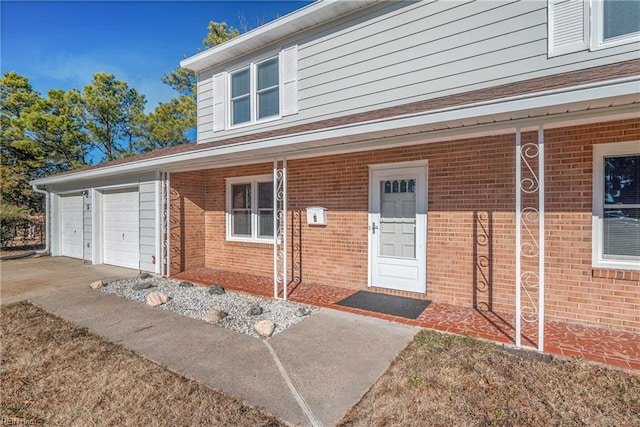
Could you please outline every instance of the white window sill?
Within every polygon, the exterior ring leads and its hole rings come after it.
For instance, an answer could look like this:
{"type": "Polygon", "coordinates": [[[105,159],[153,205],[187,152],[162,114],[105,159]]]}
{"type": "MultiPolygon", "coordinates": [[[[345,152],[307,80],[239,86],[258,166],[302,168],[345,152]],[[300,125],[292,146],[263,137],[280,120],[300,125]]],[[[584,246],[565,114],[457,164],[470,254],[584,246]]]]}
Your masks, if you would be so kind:
{"type": "Polygon", "coordinates": [[[256,120],[234,124],[229,123],[229,125],[226,130],[235,130],[245,128],[252,126],[256,126],[262,124],[275,121],[282,119],[282,115],[278,114],[280,115],[271,116],[264,118],[256,120]]]}
{"type": "Polygon", "coordinates": [[[225,240],[230,242],[245,243],[255,243],[269,245],[273,245],[273,238],[263,239],[244,238],[228,236],[225,240]]]}
{"type": "Polygon", "coordinates": [[[640,261],[632,260],[601,260],[592,264],[592,268],[599,269],[624,270],[633,270],[640,271],[640,261]]]}

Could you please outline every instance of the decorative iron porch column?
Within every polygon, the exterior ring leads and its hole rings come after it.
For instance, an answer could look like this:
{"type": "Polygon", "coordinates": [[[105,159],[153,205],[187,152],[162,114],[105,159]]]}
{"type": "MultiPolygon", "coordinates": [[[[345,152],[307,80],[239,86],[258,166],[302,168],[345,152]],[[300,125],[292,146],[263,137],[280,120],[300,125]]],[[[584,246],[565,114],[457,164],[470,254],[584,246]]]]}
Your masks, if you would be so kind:
{"type": "Polygon", "coordinates": [[[163,172],[160,174],[161,186],[160,194],[161,200],[161,247],[160,272],[162,277],[169,277],[170,273],[170,232],[169,228],[170,218],[170,192],[169,173],[163,172]]]}
{"type": "Polygon", "coordinates": [[[537,135],[537,143],[529,142],[522,144],[521,128],[516,128],[516,166],[515,170],[516,198],[515,216],[516,220],[516,317],[515,321],[516,331],[515,341],[517,346],[521,348],[522,320],[528,323],[537,323],[538,327],[537,349],[542,352],[544,348],[544,254],[545,250],[544,239],[544,198],[545,194],[544,181],[544,129],[540,124],[537,135]]]}
{"type": "Polygon", "coordinates": [[[274,191],[273,195],[274,209],[273,221],[274,239],[274,298],[279,299],[279,290],[281,285],[283,290],[282,299],[286,300],[288,295],[287,260],[287,165],[286,158],[281,161],[275,159],[273,167],[273,187],[274,191]]]}

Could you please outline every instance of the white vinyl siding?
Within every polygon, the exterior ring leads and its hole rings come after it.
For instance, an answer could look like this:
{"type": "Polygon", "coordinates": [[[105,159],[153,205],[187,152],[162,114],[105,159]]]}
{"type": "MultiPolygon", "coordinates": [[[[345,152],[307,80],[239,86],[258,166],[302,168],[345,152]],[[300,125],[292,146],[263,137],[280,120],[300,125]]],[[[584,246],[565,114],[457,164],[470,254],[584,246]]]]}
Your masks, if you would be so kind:
{"type": "MultiPolygon", "coordinates": [[[[464,2],[441,1],[423,2],[385,2],[282,41],[297,46],[290,53],[296,56],[297,70],[293,70],[291,84],[298,108],[297,114],[286,115],[287,107],[282,107],[282,119],[225,129],[209,139],[199,138],[200,143],[312,123],[364,112],[443,97],[563,73],[637,59],[638,45],[628,44],[596,51],[584,50],[548,57],[548,10],[546,1],[464,2]],[[394,30],[380,32],[381,28],[394,30]]],[[[238,58],[234,63],[222,64],[212,72],[221,72],[225,69],[239,69],[254,59],[280,46],[269,45],[251,57],[238,58]]],[[[280,51],[283,105],[287,98],[287,79],[284,72],[286,47],[280,51]]]]}
{"type": "Polygon", "coordinates": [[[149,182],[141,183],[139,187],[139,219],[140,239],[139,243],[140,261],[140,270],[147,271],[155,272],[158,263],[156,259],[156,247],[157,243],[156,238],[157,222],[156,213],[156,187],[155,182],[149,182]]]}
{"type": "Polygon", "coordinates": [[[198,76],[197,91],[197,136],[198,140],[212,137],[214,129],[214,104],[213,100],[214,92],[214,78],[209,72],[198,76]]]}

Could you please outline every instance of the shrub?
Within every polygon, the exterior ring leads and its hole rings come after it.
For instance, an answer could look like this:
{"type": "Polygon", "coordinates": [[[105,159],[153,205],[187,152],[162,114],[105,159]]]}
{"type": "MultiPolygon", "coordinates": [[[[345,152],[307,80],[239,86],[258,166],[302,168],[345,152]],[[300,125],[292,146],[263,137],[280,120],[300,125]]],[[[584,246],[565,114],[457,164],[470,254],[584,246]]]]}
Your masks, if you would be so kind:
{"type": "Polygon", "coordinates": [[[14,237],[16,228],[27,224],[30,220],[30,214],[29,209],[23,206],[18,206],[5,203],[0,204],[0,247],[5,248],[11,241],[14,237]]]}

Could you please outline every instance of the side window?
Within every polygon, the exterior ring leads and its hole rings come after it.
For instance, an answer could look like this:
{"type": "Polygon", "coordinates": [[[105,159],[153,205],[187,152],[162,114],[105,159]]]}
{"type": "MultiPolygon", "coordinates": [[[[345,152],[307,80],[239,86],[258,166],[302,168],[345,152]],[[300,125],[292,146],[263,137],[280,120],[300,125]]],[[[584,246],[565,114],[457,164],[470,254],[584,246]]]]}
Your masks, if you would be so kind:
{"type": "Polygon", "coordinates": [[[594,266],[606,268],[640,269],[640,153],[638,149],[640,142],[603,144],[594,146],[593,219],[593,262],[594,266]]]}
{"type": "Polygon", "coordinates": [[[274,234],[273,184],[271,175],[257,176],[227,179],[227,239],[239,241],[272,242],[274,234]]]}
{"type": "Polygon", "coordinates": [[[606,156],[602,159],[604,172],[603,181],[604,192],[602,200],[603,206],[603,226],[602,230],[603,248],[602,254],[604,259],[630,257],[640,260],[640,155],[630,155],[626,156],[606,156]]]}

